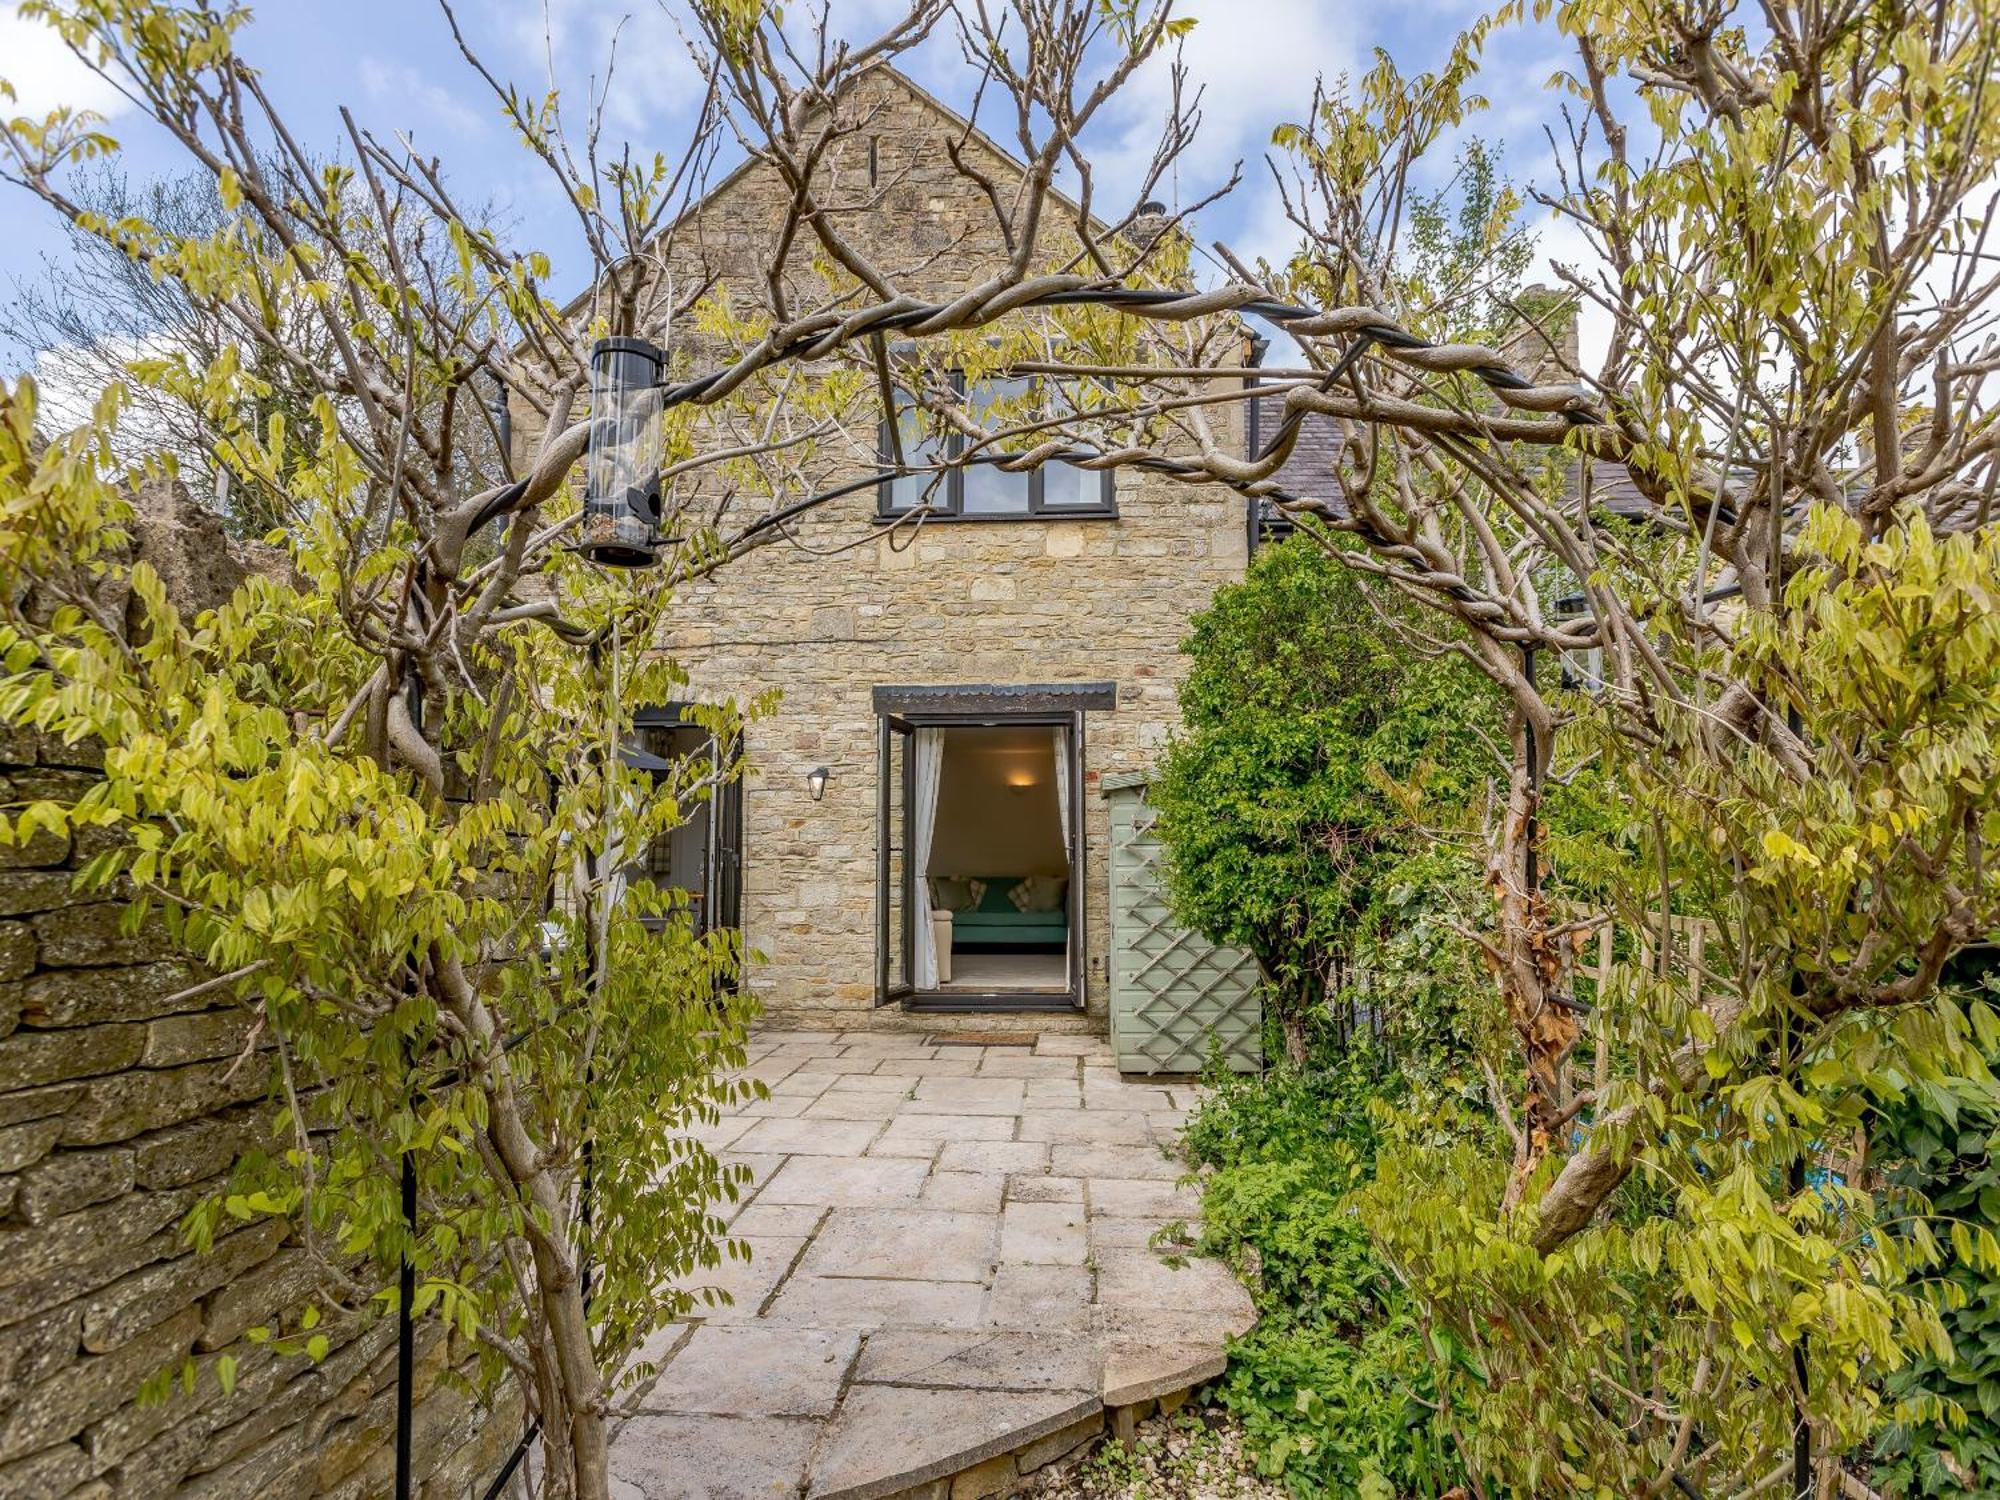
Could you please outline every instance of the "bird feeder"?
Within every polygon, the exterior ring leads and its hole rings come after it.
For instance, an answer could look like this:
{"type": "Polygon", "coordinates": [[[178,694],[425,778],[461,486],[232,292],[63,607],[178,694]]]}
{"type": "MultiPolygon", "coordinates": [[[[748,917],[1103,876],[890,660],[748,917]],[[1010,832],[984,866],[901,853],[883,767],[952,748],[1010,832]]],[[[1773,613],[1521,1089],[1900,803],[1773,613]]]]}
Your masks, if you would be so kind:
{"type": "Polygon", "coordinates": [[[644,339],[615,337],[598,340],[591,351],[591,426],[587,457],[583,532],[578,551],[603,567],[633,568],[657,565],[660,551],[662,422],[661,387],[662,351],[644,339]]]}

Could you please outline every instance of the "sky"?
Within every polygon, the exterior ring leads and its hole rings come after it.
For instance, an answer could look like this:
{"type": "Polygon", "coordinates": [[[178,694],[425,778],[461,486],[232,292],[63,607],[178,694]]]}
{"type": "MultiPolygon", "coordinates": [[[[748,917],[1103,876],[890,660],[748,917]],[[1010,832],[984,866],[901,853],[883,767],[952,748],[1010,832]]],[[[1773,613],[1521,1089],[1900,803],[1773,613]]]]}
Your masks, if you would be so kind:
{"type": "MultiPolygon", "coordinates": [[[[538,168],[499,117],[497,102],[456,51],[443,11],[430,0],[264,0],[237,41],[304,145],[330,154],[340,148],[342,104],[377,134],[405,131],[422,151],[440,156],[463,202],[488,202],[515,226],[514,244],[548,251],[558,291],[571,291],[587,269],[552,178],[538,168]]],[[[1265,158],[1273,125],[1305,116],[1316,79],[1360,70],[1383,48],[1407,74],[1435,64],[1455,34],[1485,8],[1471,0],[1408,0],[1394,6],[1342,0],[1182,0],[1197,24],[1184,43],[1191,83],[1204,88],[1202,130],[1168,186],[1168,197],[1192,203],[1222,184],[1241,161],[1243,184],[1197,223],[1197,244],[1222,239],[1245,258],[1283,252],[1292,241],[1265,158]]],[[[669,0],[456,0],[467,38],[496,74],[537,94],[554,81],[574,101],[602,77],[611,39],[617,37],[617,62],[605,111],[610,139],[674,155],[686,141],[701,92],[669,0]]],[[[101,111],[135,182],[183,170],[176,148],[145,127],[119,96],[67,54],[43,25],[15,17],[12,0],[0,0],[0,73],[20,96],[13,112],[33,115],[61,105],[101,111]]],[[[1489,39],[1483,91],[1493,104],[1472,128],[1503,147],[1503,166],[1519,186],[1546,179],[1550,167],[1542,128],[1560,102],[1543,84],[1563,59],[1554,37],[1512,28],[1489,39]]],[[[1085,141],[1106,202],[1137,185],[1167,97],[1167,68],[1156,60],[1110,107],[1085,141]]],[[[64,239],[51,214],[19,188],[0,183],[0,298],[13,298],[18,282],[63,269],[64,239]]],[[[903,65],[947,103],[967,107],[974,79],[953,37],[942,29],[903,65]]],[[[857,39],[875,34],[903,0],[830,0],[834,29],[857,39]]],[[[1548,257],[1573,261],[1579,248],[1560,232],[1544,232],[1542,279],[1548,257]]],[[[31,367],[36,352],[0,340],[0,374],[31,367]]]]}

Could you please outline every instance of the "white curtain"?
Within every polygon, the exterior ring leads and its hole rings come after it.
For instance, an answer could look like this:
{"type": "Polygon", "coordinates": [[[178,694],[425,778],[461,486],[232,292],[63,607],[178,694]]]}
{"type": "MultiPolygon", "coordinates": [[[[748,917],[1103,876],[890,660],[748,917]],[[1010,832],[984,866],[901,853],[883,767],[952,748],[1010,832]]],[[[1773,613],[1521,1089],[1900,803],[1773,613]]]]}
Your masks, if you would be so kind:
{"type": "Polygon", "coordinates": [[[918,728],[913,735],[913,804],[910,810],[913,905],[911,916],[916,925],[914,949],[916,959],[915,986],[919,991],[937,988],[939,971],[928,872],[942,769],[943,730],[934,728],[918,728]]]}
{"type": "MultiPolygon", "coordinates": [[[[1056,727],[1053,736],[1055,779],[1059,818],[1070,880],[1075,880],[1075,852],[1071,846],[1071,804],[1069,730],[1065,727],[1056,727]]],[[[1075,934],[1065,926],[1065,982],[1074,983],[1075,934]]],[[[1064,904],[1072,912],[1079,908],[1073,890],[1064,904]]]]}
{"type": "Polygon", "coordinates": [[[1069,742],[1069,730],[1058,726],[1054,731],[1055,782],[1061,831],[1066,857],[1073,861],[1073,852],[1070,847],[1071,833],[1069,742]]]}

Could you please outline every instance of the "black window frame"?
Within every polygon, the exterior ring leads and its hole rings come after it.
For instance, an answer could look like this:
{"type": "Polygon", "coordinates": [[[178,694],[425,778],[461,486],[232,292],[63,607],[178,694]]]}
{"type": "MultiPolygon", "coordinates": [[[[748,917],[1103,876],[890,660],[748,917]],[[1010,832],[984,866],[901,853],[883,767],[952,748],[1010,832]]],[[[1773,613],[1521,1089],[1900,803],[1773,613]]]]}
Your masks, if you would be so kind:
{"type": "MultiPolygon", "coordinates": [[[[679,886],[694,898],[697,936],[719,929],[741,929],[744,843],[743,780],[740,776],[716,786],[705,799],[701,889],[679,886]]],[[[686,754],[713,758],[718,751],[714,736],[687,716],[691,703],[669,702],[636,708],[633,718],[634,732],[692,730],[706,737],[702,745],[686,754]]],[[[745,753],[740,736],[731,756],[733,762],[745,753]]],[[[640,858],[649,862],[653,854],[650,848],[640,858]]],[[[648,925],[659,925],[657,919],[645,919],[648,925]]],[[[651,772],[650,777],[657,783],[660,773],[651,772]]]]}
{"type": "MultiPolygon", "coordinates": [[[[1027,510],[964,513],[964,467],[948,468],[932,493],[927,511],[915,504],[898,508],[892,504],[896,476],[885,476],[877,485],[877,521],[892,522],[922,513],[926,524],[934,522],[1014,522],[1056,519],[1117,519],[1114,470],[1099,471],[1100,500],[1094,505],[1044,505],[1044,466],[1038,465],[1024,476],[1028,481],[1027,510]]],[[[878,453],[883,465],[894,465],[896,446],[891,437],[890,419],[886,414],[878,424],[878,453]]],[[[944,435],[947,462],[964,453],[964,434],[953,432],[944,435]]],[[[952,371],[953,388],[961,397],[967,392],[963,370],[952,371]]]]}

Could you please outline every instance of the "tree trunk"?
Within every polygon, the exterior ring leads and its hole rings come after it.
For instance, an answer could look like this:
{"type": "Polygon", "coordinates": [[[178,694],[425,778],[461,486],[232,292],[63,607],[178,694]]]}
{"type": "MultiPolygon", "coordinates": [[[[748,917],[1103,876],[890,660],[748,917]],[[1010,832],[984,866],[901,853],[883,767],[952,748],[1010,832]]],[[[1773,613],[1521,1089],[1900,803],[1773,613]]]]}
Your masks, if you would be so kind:
{"type": "Polygon", "coordinates": [[[1315,962],[1298,963],[1295,955],[1294,964],[1280,977],[1272,974],[1268,966],[1263,966],[1267,989],[1277,1015],[1287,1058],[1292,1067],[1302,1070],[1308,1066],[1311,1058],[1312,1021],[1316,1009],[1323,1010],[1326,996],[1324,981],[1315,962]]]}
{"type": "Polygon", "coordinates": [[[1489,863],[1488,881],[1498,904],[1498,932],[1489,952],[1505,1010],[1520,1047],[1528,1082],[1520,1109],[1527,1147],[1521,1167],[1507,1194],[1510,1207],[1517,1202],[1526,1178],[1557,1141],[1566,1061],[1581,1035],[1576,1016],[1561,1000],[1568,959],[1551,933],[1552,916],[1539,884],[1537,818],[1539,809],[1542,753],[1524,719],[1519,729],[1507,809],[1489,863]]]}
{"type": "MultiPolygon", "coordinates": [[[[1610,1145],[1643,1111],[1644,1101],[1637,1101],[1598,1120],[1591,1143],[1568,1160],[1535,1207],[1536,1220],[1531,1243],[1538,1254],[1547,1256],[1584,1228],[1631,1171],[1631,1155],[1610,1145]]],[[[1695,1087],[1703,1074],[1711,1044],[1690,1040],[1675,1051],[1668,1068],[1655,1080],[1651,1092],[1657,1096],[1695,1087]]],[[[1730,996],[1709,1011],[1717,1035],[1725,1034],[1736,1025],[1747,1005],[1740,996],[1730,996]]]]}
{"type": "Polygon", "coordinates": [[[509,1061],[493,1016],[460,967],[433,952],[433,967],[441,1001],[457,1015],[484,1054],[478,1077],[487,1102],[486,1140],[514,1185],[527,1220],[523,1230],[532,1250],[536,1286],[524,1289],[541,1311],[547,1346],[537,1363],[541,1421],[552,1458],[563,1450],[567,1474],[551,1462],[549,1477],[557,1486],[551,1493],[573,1500],[609,1500],[607,1417],[603,1378],[596,1361],[570,1227],[564,1182],[529,1132],[509,1061]]]}
{"type": "Polygon", "coordinates": [[[581,1281],[570,1258],[558,1256],[539,1239],[535,1247],[537,1292],[554,1354],[553,1372],[561,1389],[543,1394],[544,1420],[553,1420],[558,1409],[566,1425],[571,1476],[570,1494],[576,1500],[609,1500],[608,1437],[602,1398],[602,1382],[591,1343],[581,1281]],[[561,1402],[559,1408],[548,1399],[552,1394],[561,1402]]]}
{"type": "Polygon", "coordinates": [[[1295,1006],[1287,1005],[1280,1011],[1280,1021],[1287,1058],[1293,1067],[1301,1069],[1306,1068],[1310,1055],[1308,1029],[1306,1019],[1295,1006]]]}
{"type": "Polygon", "coordinates": [[[487,1072],[494,1147],[516,1180],[523,1209],[549,1227],[545,1232],[531,1226],[527,1231],[535,1266],[533,1298],[541,1313],[550,1357],[539,1362],[541,1415],[545,1431],[559,1425],[568,1468],[568,1488],[554,1491],[573,1500],[609,1500],[608,1443],[603,1383],[591,1339],[582,1282],[574,1252],[564,1185],[556,1172],[541,1164],[539,1152],[523,1157],[502,1140],[511,1136],[515,1148],[526,1141],[510,1073],[503,1065],[487,1072]]]}

